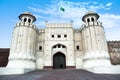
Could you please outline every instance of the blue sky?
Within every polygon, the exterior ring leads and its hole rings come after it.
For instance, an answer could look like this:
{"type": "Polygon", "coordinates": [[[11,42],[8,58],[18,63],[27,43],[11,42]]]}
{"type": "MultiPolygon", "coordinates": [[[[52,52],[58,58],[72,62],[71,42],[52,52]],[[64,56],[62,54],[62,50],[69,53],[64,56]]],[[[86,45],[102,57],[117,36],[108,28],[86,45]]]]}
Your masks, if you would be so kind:
{"type": "Polygon", "coordinates": [[[45,21],[48,20],[48,22],[69,22],[72,20],[73,20],[74,28],[80,28],[80,27],[82,24],[83,23],[81,19],[84,14],[91,10],[97,12],[100,16],[99,21],[101,21],[102,22],[105,29],[106,35],[106,39],[109,40],[120,40],[120,5],[119,7],[120,0],[0,0],[0,11],[1,9],[0,18],[0,48],[9,48],[11,43],[13,29],[14,29],[16,22],[19,22],[18,16],[22,13],[28,11],[32,13],[32,14],[36,16],[37,20],[34,24],[39,28],[44,28],[45,26],[45,21]],[[61,12],[58,8],[63,7],[65,10],[65,12],[61,12]]]}

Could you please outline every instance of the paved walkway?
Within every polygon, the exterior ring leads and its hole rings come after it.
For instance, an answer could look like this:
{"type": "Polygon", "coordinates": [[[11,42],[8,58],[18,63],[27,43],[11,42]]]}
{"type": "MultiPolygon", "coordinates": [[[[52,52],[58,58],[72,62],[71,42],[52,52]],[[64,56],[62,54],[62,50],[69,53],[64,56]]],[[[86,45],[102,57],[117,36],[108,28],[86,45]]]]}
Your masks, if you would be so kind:
{"type": "Polygon", "coordinates": [[[83,70],[35,70],[37,71],[32,71],[28,73],[19,75],[0,75],[0,80],[120,80],[120,74],[96,74],[83,70]]]}

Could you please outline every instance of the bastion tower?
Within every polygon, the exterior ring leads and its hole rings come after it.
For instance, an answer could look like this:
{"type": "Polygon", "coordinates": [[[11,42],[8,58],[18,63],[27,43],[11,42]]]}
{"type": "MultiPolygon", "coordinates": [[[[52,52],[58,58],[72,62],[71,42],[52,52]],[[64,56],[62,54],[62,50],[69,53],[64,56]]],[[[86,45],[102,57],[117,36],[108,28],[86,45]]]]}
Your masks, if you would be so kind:
{"type": "Polygon", "coordinates": [[[82,26],[81,30],[81,34],[83,41],[83,51],[84,55],[83,60],[83,68],[86,69],[91,69],[89,70],[94,69],[96,72],[97,70],[95,69],[97,69],[101,70],[103,66],[104,69],[106,66],[110,66],[111,65],[110,63],[109,56],[108,52],[106,39],[104,29],[101,22],[98,21],[99,16],[98,14],[93,12],[94,11],[91,11],[89,12],[83,16],[82,21],[85,23],[82,26]]]}
{"type": "Polygon", "coordinates": [[[36,28],[34,24],[33,26],[33,22],[37,21],[36,20],[35,16],[34,16],[30,13],[28,12],[26,12],[24,13],[20,15],[19,14],[19,18],[21,21],[17,23],[15,27],[13,32],[12,41],[10,49],[9,61],[7,67],[10,68],[33,68],[31,69],[36,68],[35,64],[35,60],[34,56],[36,49],[35,51],[36,47],[36,39],[37,41],[36,37],[37,39],[36,34],[36,28]]]}

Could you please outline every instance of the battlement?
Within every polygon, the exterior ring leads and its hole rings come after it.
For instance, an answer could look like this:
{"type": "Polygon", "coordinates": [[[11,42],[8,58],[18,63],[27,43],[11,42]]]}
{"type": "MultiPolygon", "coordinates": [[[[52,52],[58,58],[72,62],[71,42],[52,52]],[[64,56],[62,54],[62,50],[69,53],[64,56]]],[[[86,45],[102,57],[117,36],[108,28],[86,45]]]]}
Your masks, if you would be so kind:
{"type": "MultiPolygon", "coordinates": [[[[113,49],[113,47],[118,48],[120,48],[120,41],[107,41],[108,47],[112,47],[113,49]]],[[[119,51],[120,51],[120,50],[119,49],[119,51]]]]}
{"type": "Polygon", "coordinates": [[[87,27],[88,26],[102,26],[102,22],[90,22],[88,23],[82,24],[87,27]]]}
{"type": "Polygon", "coordinates": [[[71,23],[50,23],[46,22],[46,27],[58,27],[56,28],[61,27],[72,27],[72,20],[71,23]]]}
{"type": "Polygon", "coordinates": [[[45,29],[37,29],[38,34],[45,33],[45,29]]]}
{"type": "Polygon", "coordinates": [[[90,23],[85,23],[81,26],[80,31],[81,31],[85,28],[86,28],[90,26],[101,26],[102,28],[102,22],[88,22],[90,23]]]}
{"type": "Polygon", "coordinates": [[[26,27],[30,27],[36,30],[36,26],[30,23],[26,22],[18,22],[17,24],[16,22],[16,27],[25,26],[26,27]]]}

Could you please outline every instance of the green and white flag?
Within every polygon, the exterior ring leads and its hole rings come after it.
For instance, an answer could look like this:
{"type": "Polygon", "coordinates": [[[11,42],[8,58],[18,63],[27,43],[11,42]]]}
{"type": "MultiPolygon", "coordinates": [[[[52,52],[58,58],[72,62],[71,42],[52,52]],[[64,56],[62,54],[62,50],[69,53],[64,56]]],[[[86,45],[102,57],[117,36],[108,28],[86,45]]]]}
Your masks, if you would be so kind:
{"type": "Polygon", "coordinates": [[[66,10],[62,7],[60,7],[60,11],[64,12],[66,10]]]}

